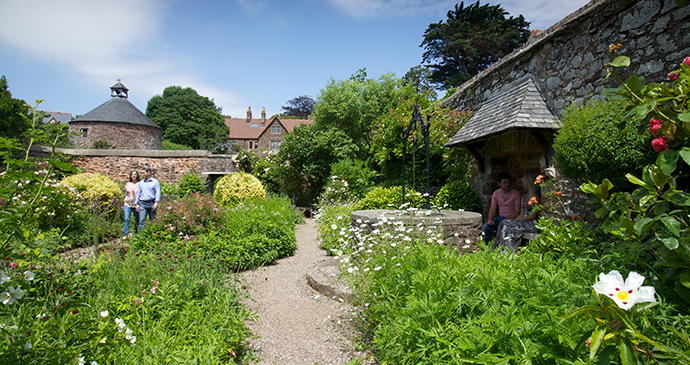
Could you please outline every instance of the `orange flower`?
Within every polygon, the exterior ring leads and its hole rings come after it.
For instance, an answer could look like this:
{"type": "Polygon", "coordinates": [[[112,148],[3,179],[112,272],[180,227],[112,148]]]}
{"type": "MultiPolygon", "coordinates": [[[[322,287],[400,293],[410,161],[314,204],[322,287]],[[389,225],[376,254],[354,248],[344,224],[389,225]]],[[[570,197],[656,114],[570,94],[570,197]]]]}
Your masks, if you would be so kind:
{"type": "Polygon", "coordinates": [[[556,192],[556,195],[561,195],[561,193],[563,192],[560,191],[556,192]]]}
{"type": "Polygon", "coordinates": [[[539,184],[543,181],[541,180],[545,177],[542,175],[538,175],[535,180],[534,184],[539,184]]]}
{"type": "Polygon", "coordinates": [[[537,204],[538,202],[537,198],[535,197],[531,197],[530,201],[529,199],[528,205],[530,205],[537,204]]]}
{"type": "Polygon", "coordinates": [[[578,215],[574,215],[570,218],[573,220],[580,218],[580,214],[576,214],[578,215]]]}

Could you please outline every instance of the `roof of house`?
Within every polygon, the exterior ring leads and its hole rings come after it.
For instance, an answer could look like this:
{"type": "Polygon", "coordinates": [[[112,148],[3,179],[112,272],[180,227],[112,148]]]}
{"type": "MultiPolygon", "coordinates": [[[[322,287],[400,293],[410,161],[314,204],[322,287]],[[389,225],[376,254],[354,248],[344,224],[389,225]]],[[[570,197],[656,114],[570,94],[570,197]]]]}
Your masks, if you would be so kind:
{"type": "Polygon", "coordinates": [[[57,121],[59,123],[64,124],[68,124],[72,118],[72,114],[70,113],[59,112],[47,111],[42,111],[45,115],[46,116],[42,119],[44,123],[48,123],[53,120],[57,121]]]}
{"type": "Polygon", "coordinates": [[[248,124],[246,118],[233,118],[224,116],[225,123],[230,129],[229,139],[258,139],[268,126],[274,121],[276,121],[284,127],[287,133],[290,133],[297,126],[301,124],[312,124],[314,120],[294,119],[281,119],[277,116],[270,120],[266,120],[264,126],[261,125],[261,119],[251,119],[248,124]]]}
{"type": "Polygon", "coordinates": [[[96,108],[77,118],[71,122],[113,122],[143,125],[159,128],[161,128],[125,98],[116,96],[107,101],[96,108]]]}
{"type": "Polygon", "coordinates": [[[525,77],[491,96],[457,133],[444,146],[448,147],[455,146],[517,128],[542,129],[557,129],[561,126],[559,120],[552,114],[537,87],[530,77],[525,77]]]}

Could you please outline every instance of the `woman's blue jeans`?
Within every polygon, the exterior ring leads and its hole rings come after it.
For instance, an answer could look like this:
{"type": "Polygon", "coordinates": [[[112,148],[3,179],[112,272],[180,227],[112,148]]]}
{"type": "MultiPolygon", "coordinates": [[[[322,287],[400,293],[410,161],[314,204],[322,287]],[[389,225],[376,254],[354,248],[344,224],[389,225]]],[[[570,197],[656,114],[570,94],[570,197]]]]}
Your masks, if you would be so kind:
{"type": "Polygon", "coordinates": [[[129,231],[130,220],[130,216],[133,215],[134,217],[135,224],[134,225],[135,233],[138,233],[139,215],[139,213],[135,208],[123,206],[124,212],[124,231],[123,235],[126,236],[128,235],[129,231]]]}

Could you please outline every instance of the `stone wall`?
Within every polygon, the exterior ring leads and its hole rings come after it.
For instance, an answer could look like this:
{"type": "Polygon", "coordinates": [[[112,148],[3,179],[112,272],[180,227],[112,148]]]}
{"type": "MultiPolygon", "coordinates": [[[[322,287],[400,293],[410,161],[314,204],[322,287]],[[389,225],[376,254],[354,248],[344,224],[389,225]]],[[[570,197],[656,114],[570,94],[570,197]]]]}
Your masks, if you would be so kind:
{"type": "MultiPolygon", "coordinates": [[[[235,162],[236,155],[213,155],[204,150],[171,151],[165,150],[154,151],[150,150],[109,150],[87,149],[58,149],[58,151],[66,155],[72,156],[71,164],[86,173],[101,173],[117,181],[127,181],[130,171],[136,170],[142,173],[143,167],[148,166],[152,168],[154,177],[164,183],[177,183],[184,174],[192,170],[201,176],[204,180],[209,179],[213,181],[215,177],[239,171],[235,162]]],[[[46,149],[41,147],[34,147],[31,154],[46,154],[46,149]]]]}
{"type": "Polygon", "coordinates": [[[96,141],[105,140],[119,150],[162,150],[162,133],[161,129],[156,127],[137,124],[108,122],[73,122],[69,123],[69,132],[79,134],[70,138],[70,142],[77,148],[91,148],[96,141]],[[85,138],[82,132],[83,127],[88,129],[85,138]]]}
{"type": "MultiPolygon", "coordinates": [[[[619,0],[594,0],[532,39],[526,44],[459,87],[455,94],[442,102],[446,105],[461,110],[476,111],[492,95],[508,85],[526,76],[531,76],[552,112],[559,118],[568,105],[581,105],[589,99],[604,100],[598,93],[604,88],[619,86],[615,79],[606,80],[607,71],[605,67],[613,58],[609,53],[609,45],[622,43],[619,54],[631,57],[631,68],[617,70],[624,80],[633,72],[655,82],[667,80],[667,73],[677,68],[684,57],[690,56],[690,5],[679,8],[674,0],[640,0],[628,5],[619,0]]],[[[513,176],[513,185],[519,185],[519,178],[525,174],[542,173],[548,168],[554,167],[553,152],[550,146],[554,134],[542,133],[543,139],[525,130],[514,131],[465,146],[478,150],[488,161],[473,162],[472,181],[487,212],[491,192],[499,187],[495,178],[502,170],[513,176]]],[[[579,195],[579,184],[556,174],[554,181],[560,190],[568,191],[568,214],[586,213],[585,197],[579,195]]]]}
{"type": "Polygon", "coordinates": [[[607,73],[605,66],[612,58],[607,50],[610,44],[623,44],[618,54],[630,57],[633,65],[620,74],[625,78],[632,73],[644,76],[646,80],[658,82],[666,79],[667,73],[678,67],[683,58],[690,55],[690,4],[679,8],[673,0],[640,0],[628,5],[619,0],[594,0],[531,40],[525,45],[459,87],[455,94],[444,101],[446,105],[462,110],[476,110],[494,93],[503,87],[530,74],[544,92],[544,96],[550,109],[558,116],[570,105],[580,105],[589,98],[603,99],[597,93],[605,87],[617,87],[616,80],[604,80],[607,73]]]}

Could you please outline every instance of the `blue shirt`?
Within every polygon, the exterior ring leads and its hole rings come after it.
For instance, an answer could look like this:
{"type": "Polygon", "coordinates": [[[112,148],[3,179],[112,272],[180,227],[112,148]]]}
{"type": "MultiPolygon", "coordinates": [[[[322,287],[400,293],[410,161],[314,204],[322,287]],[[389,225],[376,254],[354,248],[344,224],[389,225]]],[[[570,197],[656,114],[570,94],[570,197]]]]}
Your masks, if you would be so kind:
{"type": "Polygon", "coordinates": [[[135,202],[135,204],[139,204],[140,201],[146,201],[155,200],[155,202],[159,202],[161,197],[160,188],[160,183],[155,179],[151,178],[148,180],[144,180],[140,181],[137,185],[137,192],[135,202]]]}

